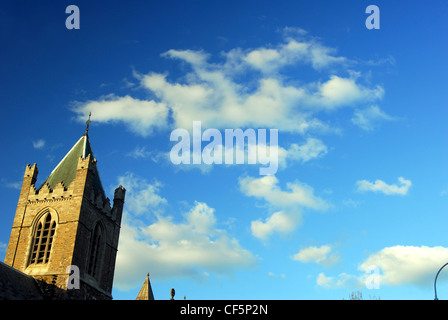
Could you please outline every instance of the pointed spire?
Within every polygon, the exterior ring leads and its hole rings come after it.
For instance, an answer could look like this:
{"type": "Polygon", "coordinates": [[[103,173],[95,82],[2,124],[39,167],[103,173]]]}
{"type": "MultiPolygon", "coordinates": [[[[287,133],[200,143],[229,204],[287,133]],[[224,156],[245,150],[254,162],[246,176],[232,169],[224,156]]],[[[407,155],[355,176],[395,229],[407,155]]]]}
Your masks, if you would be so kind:
{"type": "Polygon", "coordinates": [[[144,282],[142,287],[139,292],[136,298],[136,300],[154,300],[154,297],[150,282],[149,275],[149,273],[147,273],[147,276],[144,282]]]}
{"type": "MultiPolygon", "coordinates": [[[[77,167],[80,159],[85,159],[90,155],[90,160],[96,161],[94,157],[88,135],[83,135],[75,144],[54,169],[38,189],[39,190],[46,185],[52,190],[56,187],[56,185],[62,181],[64,185],[67,189],[75,179],[77,172],[77,167]]],[[[93,189],[95,195],[101,197],[103,203],[106,199],[105,193],[104,191],[97,167],[93,166],[94,173],[92,177],[93,189]]]]}
{"type": "Polygon", "coordinates": [[[86,122],[86,127],[84,135],[87,135],[88,134],[89,126],[90,122],[91,124],[90,116],[91,118],[91,112],[89,112],[89,117],[87,121],[86,122]]]}
{"type": "Polygon", "coordinates": [[[47,183],[52,190],[59,182],[63,181],[64,185],[68,187],[73,180],[75,180],[78,161],[81,156],[84,160],[89,153],[93,159],[93,153],[92,155],[90,144],[87,136],[82,136],[75,144],[59,163],[53,170],[41,186],[47,183]]]}

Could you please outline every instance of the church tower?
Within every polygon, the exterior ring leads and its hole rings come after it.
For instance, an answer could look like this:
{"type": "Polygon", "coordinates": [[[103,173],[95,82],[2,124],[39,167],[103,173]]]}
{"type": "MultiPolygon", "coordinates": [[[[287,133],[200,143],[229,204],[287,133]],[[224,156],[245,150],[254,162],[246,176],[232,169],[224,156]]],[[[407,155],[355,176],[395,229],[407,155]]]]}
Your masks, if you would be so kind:
{"type": "Polygon", "coordinates": [[[40,281],[43,290],[49,290],[54,299],[112,299],[112,288],[122,214],[126,190],[120,185],[115,191],[112,206],[104,191],[97,166],[97,162],[93,154],[88,134],[90,115],[85,132],[39,187],[35,185],[38,173],[36,164],[26,167],[15,216],[4,263],[40,281]]]}

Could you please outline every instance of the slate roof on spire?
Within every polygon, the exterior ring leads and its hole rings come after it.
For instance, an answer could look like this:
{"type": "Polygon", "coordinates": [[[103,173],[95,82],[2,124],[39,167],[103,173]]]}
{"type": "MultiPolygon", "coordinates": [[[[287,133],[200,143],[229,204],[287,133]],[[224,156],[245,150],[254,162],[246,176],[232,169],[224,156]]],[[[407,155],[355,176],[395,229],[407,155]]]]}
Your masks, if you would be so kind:
{"type": "Polygon", "coordinates": [[[141,289],[140,290],[136,298],[136,300],[155,300],[154,297],[149,277],[149,273],[148,273],[146,278],[141,289]]]}
{"type": "MultiPolygon", "coordinates": [[[[54,189],[57,184],[62,181],[66,189],[76,177],[77,166],[80,156],[84,159],[90,154],[90,158],[93,159],[94,157],[89,139],[88,134],[84,134],[75,144],[59,163],[39,188],[39,189],[47,183],[51,189],[54,189]]],[[[95,194],[99,192],[104,200],[106,199],[105,193],[101,182],[97,168],[95,166],[94,173],[93,183],[95,194]]]]}

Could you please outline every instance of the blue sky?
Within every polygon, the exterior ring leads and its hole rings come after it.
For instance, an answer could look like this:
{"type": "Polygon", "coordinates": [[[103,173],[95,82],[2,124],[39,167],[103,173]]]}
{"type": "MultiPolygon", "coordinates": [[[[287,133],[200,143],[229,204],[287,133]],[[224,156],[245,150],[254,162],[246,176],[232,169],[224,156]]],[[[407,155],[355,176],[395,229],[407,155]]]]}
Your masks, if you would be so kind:
{"type": "MultiPolygon", "coordinates": [[[[1,71],[2,145],[0,255],[4,257],[26,163],[37,163],[40,184],[83,133],[88,112],[93,112],[89,135],[108,197],[120,182],[128,189],[113,291],[114,299],[135,299],[148,271],[156,299],[169,299],[169,290],[174,287],[178,298],[199,299],[344,299],[354,290],[383,299],[433,299],[433,280],[438,268],[448,261],[446,234],[448,194],[446,80],[448,46],[446,41],[448,5],[443,1],[393,1],[224,1],[1,1],[0,10],[1,71]],[[178,127],[191,131],[194,120],[223,133],[225,129],[278,129],[278,171],[273,175],[259,175],[260,164],[173,165],[169,157],[171,132],[178,127]],[[67,30],[65,8],[72,3],[80,8],[80,30],[67,30]],[[372,3],[380,8],[380,30],[367,30],[365,8],[372,3]],[[366,285],[371,270],[378,270],[379,289],[368,289],[366,285]]],[[[438,286],[439,298],[448,297],[448,276],[440,275],[438,286]]]]}

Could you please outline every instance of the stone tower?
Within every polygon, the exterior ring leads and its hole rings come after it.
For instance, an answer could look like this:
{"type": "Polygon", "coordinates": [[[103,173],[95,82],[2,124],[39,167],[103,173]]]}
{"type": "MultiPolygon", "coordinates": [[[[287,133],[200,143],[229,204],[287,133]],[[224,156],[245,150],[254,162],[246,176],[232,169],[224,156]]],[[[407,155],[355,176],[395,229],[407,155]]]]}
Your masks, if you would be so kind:
{"type": "Polygon", "coordinates": [[[15,216],[4,262],[8,265],[39,280],[43,290],[49,290],[54,299],[113,299],[111,295],[124,200],[126,190],[120,185],[115,191],[112,207],[104,192],[88,135],[88,124],[85,132],[41,185],[37,189],[35,183],[37,179],[38,171],[36,164],[26,167],[15,216]],[[72,276],[76,277],[67,289],[68,280],[72,281],[72,276]],[[69,280],[70,270],[74,271],[69,280]]]}

